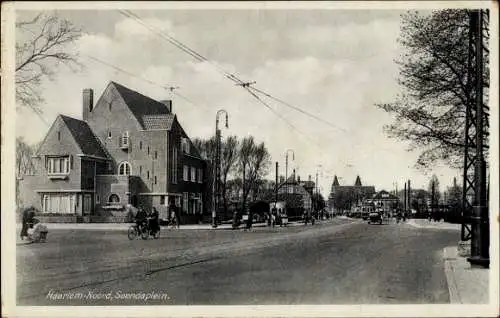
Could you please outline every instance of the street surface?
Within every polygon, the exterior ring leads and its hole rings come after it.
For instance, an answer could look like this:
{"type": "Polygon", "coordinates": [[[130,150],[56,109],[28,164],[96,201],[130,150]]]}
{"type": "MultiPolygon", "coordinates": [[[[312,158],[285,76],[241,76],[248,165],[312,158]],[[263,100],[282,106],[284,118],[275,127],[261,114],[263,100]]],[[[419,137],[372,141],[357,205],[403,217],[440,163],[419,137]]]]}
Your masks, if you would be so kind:
{"type": "Polygon", "coordinates": [[[361,221],[337,219],[328,223],[284,228],[257,228],[249,232],[241,230],[163,230],[161,239],[129,241],[125,231],[81,230],[52,230],[46,244],[17,245],[17,305],[155,305],[161,304],[184,305],[369,304],[401,304],[450,303],[442,256],[443,248],[458,243],[457,231],[416,228],[408,224],[371,225],[361,221]],[[130,298],[147,292],[153,299],[135,299],[130,298]],[[58,300],[64,292],[66,299],[58,300]]]}

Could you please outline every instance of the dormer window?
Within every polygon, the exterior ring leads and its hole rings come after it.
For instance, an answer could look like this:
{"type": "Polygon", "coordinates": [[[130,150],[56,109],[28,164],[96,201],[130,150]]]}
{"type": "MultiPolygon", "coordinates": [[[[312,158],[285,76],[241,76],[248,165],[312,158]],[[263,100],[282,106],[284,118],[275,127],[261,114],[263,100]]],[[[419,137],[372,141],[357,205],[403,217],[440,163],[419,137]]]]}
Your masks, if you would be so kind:
{"type": "Polygon", "coordinates": [[[112,135],[110,130],[108,130],[108,133],[107,138],[110,139],[112,138],[112,135]]]}

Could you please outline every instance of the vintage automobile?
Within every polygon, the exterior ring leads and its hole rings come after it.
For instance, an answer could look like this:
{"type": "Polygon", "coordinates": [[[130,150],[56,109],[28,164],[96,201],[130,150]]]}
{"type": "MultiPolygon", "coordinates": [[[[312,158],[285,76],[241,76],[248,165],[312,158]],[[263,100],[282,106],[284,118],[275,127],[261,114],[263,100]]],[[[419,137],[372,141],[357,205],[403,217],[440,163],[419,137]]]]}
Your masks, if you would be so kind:
{"type": "Polygon", "coordinates": [[[368,223],[369,224],[375,223],[382,224],[383,218],[381,213],[377,212],[372,212],[369,214],[368,223]]]}

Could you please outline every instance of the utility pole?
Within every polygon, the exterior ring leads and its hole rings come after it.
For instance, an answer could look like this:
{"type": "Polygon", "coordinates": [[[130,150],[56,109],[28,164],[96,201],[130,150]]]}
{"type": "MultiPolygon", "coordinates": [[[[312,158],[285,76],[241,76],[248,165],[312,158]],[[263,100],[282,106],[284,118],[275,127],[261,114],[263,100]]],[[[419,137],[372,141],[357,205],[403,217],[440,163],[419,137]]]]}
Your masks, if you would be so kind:
{"type": "Polygon", "coordinates": [[[435,182],[433,179],[431,187],[431,216],[435,215],[434,214],[435,198],[435,182]]]}
{"type": "Polygon", "coordinates": [[[288,174],[287,176],[288,168],[288,155],[290,151],[292,154],[292,159],[294,162],[295,153],[294,155],[294,150],[290,149],[287,149],[285,155],[285,176],[286,194],[286,201],[288,204],[288,196],[289,192],[288,181],[288,174]]]}
{"type": "Polygon", "coordinates": [[[410,214],[411,216],[411,182],[412,181],[408,180],[408,192],[407,199],[408,203],[407,207],[408,211],[410,214]]]}
{"type": "Polygon", "coordinates": [[[276,172],[275,180],[276,178],[275,187],[275,207],[277,207],[278,197],[278,187],[279,169],[279,164],[280,163],[276,162],[276,168],[275,174],[276,172]]]}
{"type": "Polygon", "coordinates": [[[225,110],[221,109],[216,112],[216,120],[215,143],[215,156],[213,171],[213,183],[212,187],[213,191],[212,200],[212,227],[215,228],[217,227],[217,223],[216,216],[218,207],[219,209],[220,193],[220,169],[221,161],[220,163],[221,141],[221,132],[219,128],[219,118],[220,114],[224,113],[225,115],[226,123],[225,127],[228,128],[228,114],[225,110]]]}
{"type": "Polygon", "coordinates": [[[475,78],[475,86],[476,94],[475,98],[476,106],[476,157],[474,178],[476,186],[475,191],[475,200],[474,213],[471,220],[471,257],[467,259],[471,265],[477,265],[489,267],[489,220],[487,203],[486,182],[486,163],[484,159],[483,148],[484,136],[483,89],[483,15],[482,10],[476,10],[471,13],[471,25],[473,30],[475,30],[476,39],[475,44],[476,57],[475,78]]]}
{"type": "Polygon", "coordinates": [[[403,213],[405,213],[407,208],[407,184],[405,181],[404,190],[404,198],[403,213]]]}

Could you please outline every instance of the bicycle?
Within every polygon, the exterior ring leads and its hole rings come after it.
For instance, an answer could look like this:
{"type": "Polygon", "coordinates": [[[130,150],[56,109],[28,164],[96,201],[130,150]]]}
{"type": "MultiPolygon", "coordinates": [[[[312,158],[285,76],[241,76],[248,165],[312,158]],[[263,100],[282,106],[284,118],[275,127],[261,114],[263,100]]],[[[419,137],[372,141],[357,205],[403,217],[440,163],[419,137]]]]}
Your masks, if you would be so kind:
{"type": "Polygon", "coordinates": [[[129,227],[128,230],[128,236],[129,240],[133,240],[137,238],[140,235],[142,239],[147,239],[149,235],[149,229],[146,221],[143,221],[138,224],[134,224],[129,227]]]}

